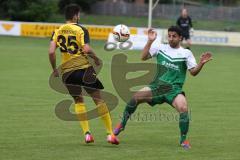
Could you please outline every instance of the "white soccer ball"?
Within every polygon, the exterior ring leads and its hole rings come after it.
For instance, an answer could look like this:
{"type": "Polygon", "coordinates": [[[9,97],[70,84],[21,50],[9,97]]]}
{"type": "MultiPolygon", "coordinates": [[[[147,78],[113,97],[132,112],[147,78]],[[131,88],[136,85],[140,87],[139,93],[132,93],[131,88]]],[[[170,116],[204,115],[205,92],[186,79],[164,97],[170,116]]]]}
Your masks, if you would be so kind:
{"type": "Polygon", "coordinates": [[[130,36],[130,32],[129,28],[125,25],[121,24],[117,25],[116,25],[113,30],[113,36],[116,41],[120,42],[124,42],[128,40],[130,36]]]}

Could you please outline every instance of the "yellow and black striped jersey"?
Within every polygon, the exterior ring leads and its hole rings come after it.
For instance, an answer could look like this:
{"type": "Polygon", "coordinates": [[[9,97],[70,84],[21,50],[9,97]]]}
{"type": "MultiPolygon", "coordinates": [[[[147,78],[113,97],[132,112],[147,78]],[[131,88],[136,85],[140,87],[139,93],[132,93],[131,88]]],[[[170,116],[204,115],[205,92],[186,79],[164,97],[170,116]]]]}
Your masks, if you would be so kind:
{"type": "Polygon", "coordinates": [[[88,43],[90,43],[90,40],[88,30],[82,26],[75,23],[69,23],[63,25],[58,29],[54,31],[51,40],[57,43],[57,45],[60,49],[62,56],[61,60],[62,59],[61,65],[62,73],[65,73],[74,70],[87,68],[91,65],[87,57],[82,51],[83,46],[88,43]]]}

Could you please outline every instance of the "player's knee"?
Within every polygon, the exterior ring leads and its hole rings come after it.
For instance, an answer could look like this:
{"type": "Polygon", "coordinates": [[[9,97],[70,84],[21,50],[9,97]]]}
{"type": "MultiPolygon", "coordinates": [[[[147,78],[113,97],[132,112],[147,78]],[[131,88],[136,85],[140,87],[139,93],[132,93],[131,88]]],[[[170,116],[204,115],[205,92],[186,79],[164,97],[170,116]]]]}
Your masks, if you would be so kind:
{"type": "Polygon", "coordinates": [[[76,103],[83,103],[83,99],[84,98],[75,96],[73,97],[75,102],[76,103]]]}
{"type": "Polygon", "coordinates": [[[138,99],[138,95],[135,93],[132,97],[133,100],[137,101],[138,99]]]}
{"type": "Polygon", "coordinates": [[[180,113],[187,112],[188,112],[188,108],[187,105],[182,105],[184,106],[179,107],[179,109],[178,109],[180,113]]]}
{"type": "Polygon", "coordinates": [[[137,104],[139,104],[142,100],[141,95],[140,95],[137,93],[135,93],[132,98],[136,103],[137,104]]]}

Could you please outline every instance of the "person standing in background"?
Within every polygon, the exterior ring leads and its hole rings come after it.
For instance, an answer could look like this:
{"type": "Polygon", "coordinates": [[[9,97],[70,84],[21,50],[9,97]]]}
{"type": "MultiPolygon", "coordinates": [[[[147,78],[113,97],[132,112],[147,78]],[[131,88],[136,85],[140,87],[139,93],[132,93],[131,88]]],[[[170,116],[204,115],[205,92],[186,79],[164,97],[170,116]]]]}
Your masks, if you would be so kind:
{"type": "Polygon", "coordinates": [[[178,27],[179,26],[182,30],[182,36],[184,41],[185,39],[187,44],[186,49],[190,49],[191,45],[191,41],[190,36],[192,34],[193,30],[192,20],[191,20],[190,16],[189,16],[186,8],[183,8],[181,11],[181,16],[178,18],[176,23],[178,27]]]}

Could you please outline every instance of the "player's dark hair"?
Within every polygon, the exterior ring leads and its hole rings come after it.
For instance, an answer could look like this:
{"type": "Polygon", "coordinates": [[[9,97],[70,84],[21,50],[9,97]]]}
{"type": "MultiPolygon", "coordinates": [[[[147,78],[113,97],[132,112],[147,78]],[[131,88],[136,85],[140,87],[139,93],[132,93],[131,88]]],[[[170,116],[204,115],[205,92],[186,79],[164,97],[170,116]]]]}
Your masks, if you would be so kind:
{"type": "Polygon", "coordinates": [[[182,29],[180,27],[176,26],[171,26],[168,28],[168,32],[175,32],[180,36],[182,36],[182,29]]]}
{"type": "Polygon", "coordinates": [[[69,20],[74,19],[72,18],[80,12],[80,6],[76,4],[70,4],[66,6],[65,9],[65,16],[66,20],[69,20]]]}

